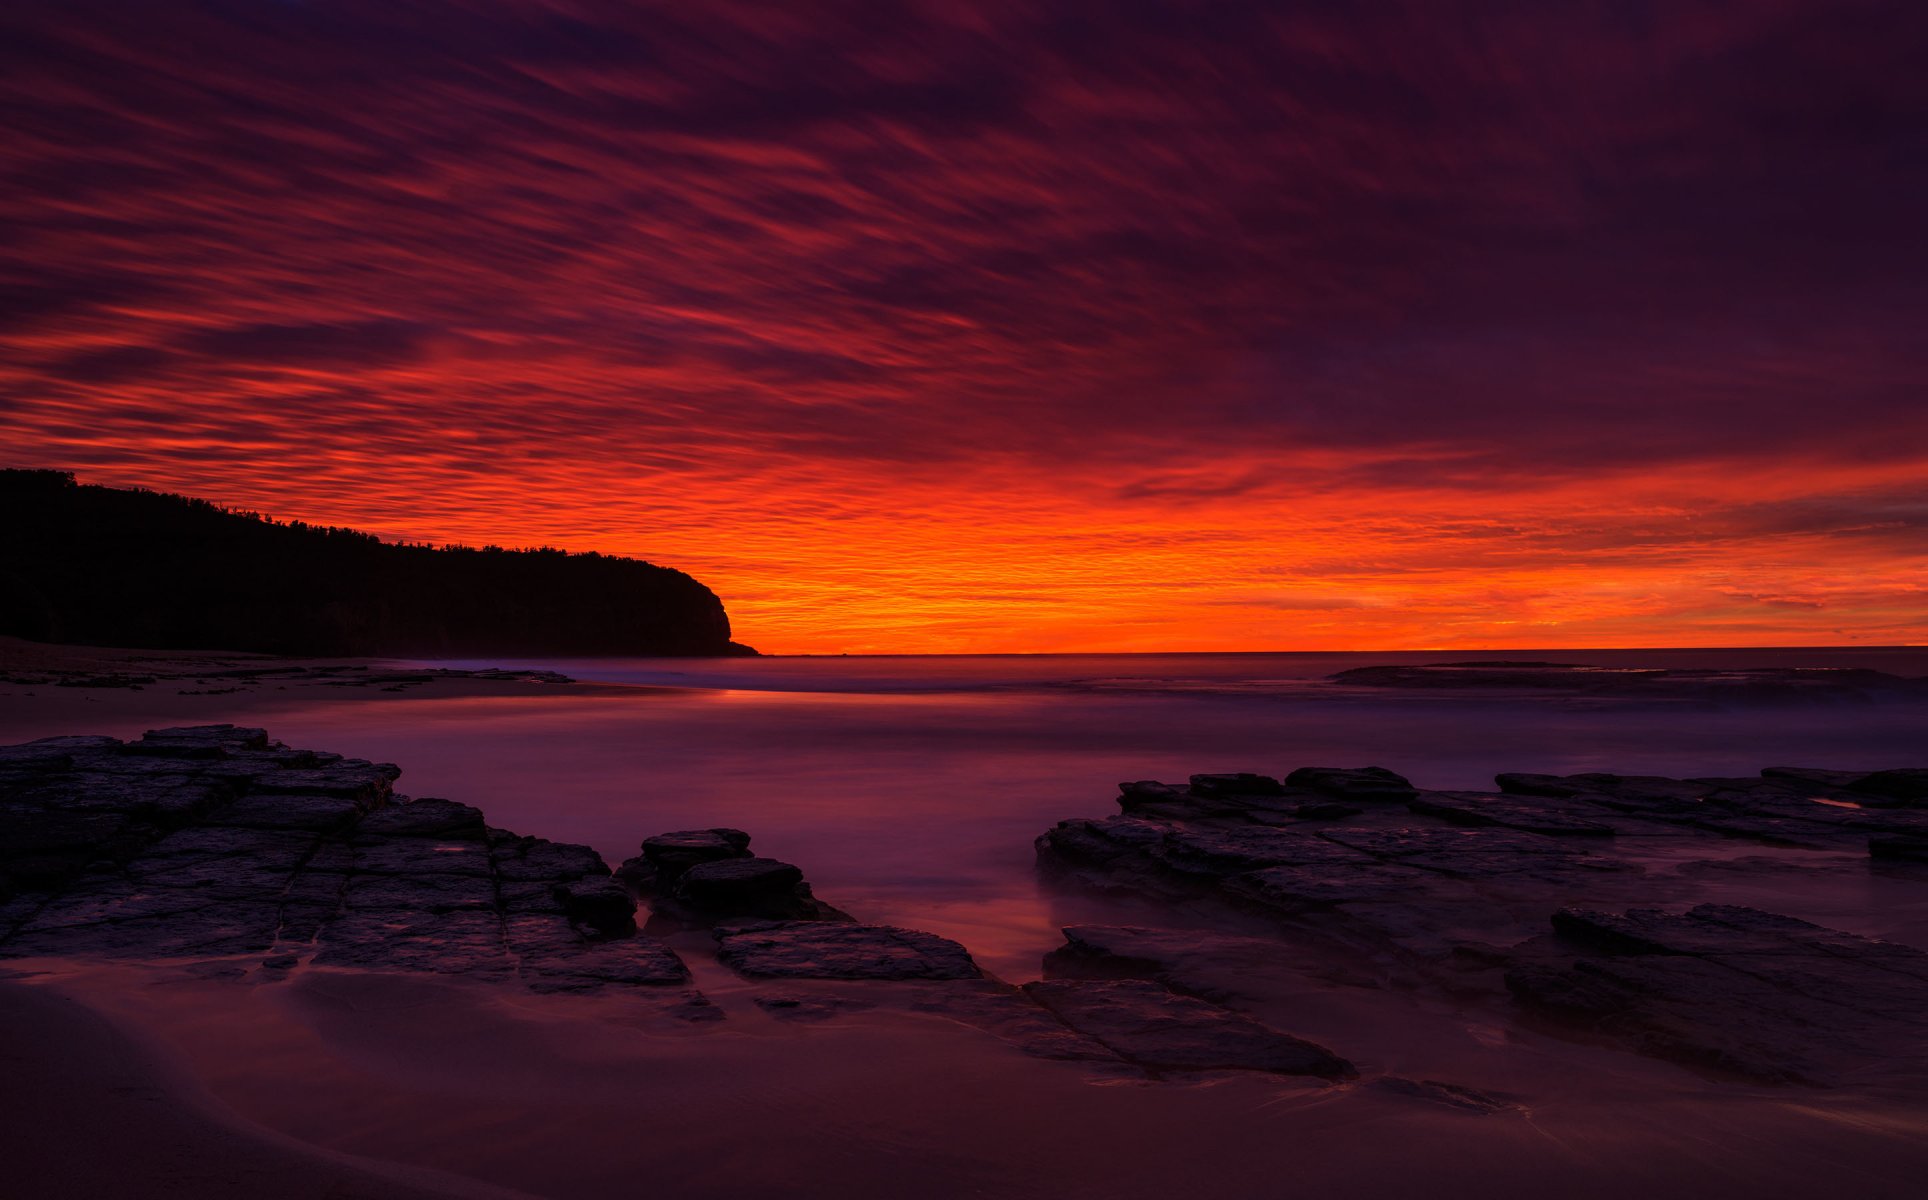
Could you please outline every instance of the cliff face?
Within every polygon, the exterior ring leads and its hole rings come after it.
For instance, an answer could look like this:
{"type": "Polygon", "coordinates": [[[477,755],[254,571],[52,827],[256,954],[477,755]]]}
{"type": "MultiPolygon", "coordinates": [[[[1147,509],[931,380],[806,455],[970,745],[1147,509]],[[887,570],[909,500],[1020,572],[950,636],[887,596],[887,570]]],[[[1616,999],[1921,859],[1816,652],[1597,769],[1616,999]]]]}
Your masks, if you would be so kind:
{"type": "Polygon", "coordinates": [[[444,549],[392,544],[352,530],[277,523],[177,495],[79,485],[65,472],[0,470],[0,633],[46,641],[170,649],[211,648],[322,656],[567,655],[711,655],[752,652],[729,641],[730,625],[720,600],[685,573],[630,559],[550,550],[444,549]]]}

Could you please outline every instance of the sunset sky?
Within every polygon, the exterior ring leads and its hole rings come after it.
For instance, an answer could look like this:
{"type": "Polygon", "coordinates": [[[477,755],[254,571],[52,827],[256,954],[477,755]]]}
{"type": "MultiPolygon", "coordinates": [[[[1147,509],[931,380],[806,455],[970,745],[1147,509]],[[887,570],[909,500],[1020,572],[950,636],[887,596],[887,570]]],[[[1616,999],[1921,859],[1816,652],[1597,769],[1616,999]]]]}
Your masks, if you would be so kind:
{"type": "Polygon", "coordinates": [[[1901,643],[1928,641],[1928,6],[1898,2],[1344,3],[448,3],[412,0],[12,1],[0,27],[0,465],[65,467],[87,482],[177,490],[242,508],[410,539],[606,550],[688,570],[723,596],[741,640],[775,653],[1901,643]]]}

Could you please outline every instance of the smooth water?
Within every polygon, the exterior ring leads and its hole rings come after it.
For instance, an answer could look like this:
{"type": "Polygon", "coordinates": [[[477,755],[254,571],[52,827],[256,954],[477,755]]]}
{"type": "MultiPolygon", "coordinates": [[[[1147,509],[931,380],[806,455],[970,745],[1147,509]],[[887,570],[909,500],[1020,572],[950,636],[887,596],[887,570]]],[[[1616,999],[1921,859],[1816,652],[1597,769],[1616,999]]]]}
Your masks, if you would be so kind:
{"type": "MultiPolygon", "coordinates": [[[[193,717],[263,723],[283,742],[401,764],[400,791],[477,803],[497,826],[595,846],[612,864],[635,853],[642,837],[665,830],[724,825],[751,831],[756,851],[799,864],[821,897],[863,919],[927,929],[962,940],[993,970],[1017,980],[1036,976],[1039,955],[1059,942],[1057,924],[1101,915],[1093,902],[1042,892],[1035,879],[1032,839],[1060,818],[1112,814],[1118,781],[1236,770],[1281,774],[1301,765],[1384,765],[1432,788],[1486,788],[1497,771],[1748,774],[1774,764],[1877,768],[1928,763],[1928,706],[1915,702],[1719,708],[1338,688],[1322,680],[1352,666],[1499,657],[1465,653],[590,660],[460,664],[544,667],[612,687],[458,697],[277,698],[271,690],[222,698],[232,708],[193,717]]],[[[1928,650],[1508,651],[1504,656],[1615,665],[1688,667],[1851,666],[1928,676],[1928,650]]],[[[99,730],[125,736],[182,718],[156,710],[99,730]]],[[[10,740],[76,729],[10,729],[10,740]]]]}

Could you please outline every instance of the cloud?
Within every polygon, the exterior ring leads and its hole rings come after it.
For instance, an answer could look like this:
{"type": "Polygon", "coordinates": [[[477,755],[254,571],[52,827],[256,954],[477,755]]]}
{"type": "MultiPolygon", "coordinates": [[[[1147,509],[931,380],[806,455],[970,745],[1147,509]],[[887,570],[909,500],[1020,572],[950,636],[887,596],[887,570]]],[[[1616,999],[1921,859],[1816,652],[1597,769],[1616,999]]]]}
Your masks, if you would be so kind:
{"type": "Polygon", "coordinates": [[[231,363],[309,367],[350,367],[364,370],[384,368],[421,359],[423,352],[424,332],[397,322],[363,321],[346,323],[253,324],[193,331],[175,339],[174,350],[215,360],[218,365],[231,363]]]}
{"type": "MultiPolygon", "coordinates": [[[[732,593],[746,638],[779,650],[1402,643],[1501,635],[1529,620],[1578,636],[1692,639],[1707,595],[1801,596],[1774,579],[1818,557],[1901,589],[1923,578],[1918,481],[1928,467],[1928,348],[1917,331],[1928,304],[1928,84],[1906,57],[1928,34],[1928,9],[1860,1],[1387,8],[1335,3],[824,4],[792,11],[745,3],[181,3],[24,1],[0,16],[0,118],[11,132],[0,219],[0,432],[19,460],[414,537],[623,550],[674,562],[732,593]],[[1272,575],[1330,572],[1367,605],[1318,630],[1280,606],[1234,629],[1211,596],[1259,594],[1272,575]]],[[[1911,628],[1879,590],[1827,601],[1830,627],[1911,628]]],[[[1781,607],[1773,639],[1802,640],[1803,612],[1781,607]]]]}

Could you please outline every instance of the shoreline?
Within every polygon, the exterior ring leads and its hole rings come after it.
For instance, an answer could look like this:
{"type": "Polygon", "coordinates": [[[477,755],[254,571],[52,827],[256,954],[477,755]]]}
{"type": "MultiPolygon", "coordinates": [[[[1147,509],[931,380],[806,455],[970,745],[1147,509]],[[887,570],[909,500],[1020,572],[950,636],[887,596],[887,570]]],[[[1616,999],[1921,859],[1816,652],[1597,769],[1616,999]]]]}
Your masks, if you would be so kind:
{"type": "MultiPolygon", "coordinates": [[[[607,889],[542,868],[525,884],[526,843],[445,801],[371,803],[385,768],[265,745],[248,732],[179,730],[137,748],[78,741],[59,751],[115,778],[251,778],[244,795],[195,799],[193,853],[221,852],[208,870],[175,855],[159,871],[129,867],[145,891],[64,896],[80,926],[44,921],[13,966],[43,972],[28,984],[93,1009],[163,1072],[130,1081],[88,1076],[44,1083],[77,1107],[114,1086],[161,1087],[164,1109],[201,1087],[215,1114],[357,1163],[401,1164],[555,1197],[600,1196],[627,1186],[687,1197],[1166,1196],[1203,1182],[1227,1200],[1275,1196],[1282,1176],[1337,1194],[1391,1198],[1425,1177],[1439,1194],[1509,1200],[1549,1193],[1617,1200],[1636,1188],[1663,1200],[1744,1189],[1762,1197],[1819,1198],[1847,1174],[1861,1197],[1908,1197],[1928,1159],[1928,1068],[1843,1058],[1837,1087],[1765,1083],[1649,1055],[1624,1037],[1582,1036],[1517,1008],[1501,973],[1535,970],[1535,1003],[1560,994],[1571,962],[1615,961],[1611,921],[1574,927],[1574,943],[1545,943],[1547,913],[1580,902],[1611,912],[1742,904],[1821,922],[1843,967],[1865,972],[1882,945],[1928,950],[1927,866],[1870,864],[1867,834],[1906,835],[1928,817],[1856,772],[1719,780],[1733,795],[1716,822],[1652,779],[1523,775],[1479,795],[1417,788],[1386,772],[1197,776],[1188,784],[1128,784],[1109,819],[1092,793],[1058,790],[1048,819],[996,834],[1017,855],[1042,828],[1072,879],[1031,875],[1054,925],[980,956],[977,896],[961,874],[928,895],[962,917],[888,907],[821,867],[842,837],[904,857],[897,870],[944,870],[952,844],[912,856],[902,834],[915,813],[810,804],[780,837],[751,820],[756,851],[793,858],[822,890],[771,918],[807,933],[715,930],[647,851],[635,956],[616,979],[590,961],[607,952],[601,927],[561,959],[540,939],[477,955],[468,914],[486,906],[507,929],[534,903],[553,931],[606,912],[607,889]],[[245,831],[313,818],[336,850],[295,853],[276,903],[311,903],[301,872],[328,873],[343,904],[291,946],[288,913],[248,933],[253,876],[287,841],[245,831]],[[243,924],[170,923],[168,903],[135,912],[176,948],[102,928],[89,906],[234,881],[217,910],[243,924]],[[865,949],[917,947],[910,978],[857,977],[824,932],[849,929],[865,949]],[[1163,839],[1156,857],[1105,848],[1143,828],[1163,839]],[[340,770],[359,817],[322,804],[340,770]],[[403,847],[402,827],[431,815],[435,837],[403,847]],[[468,860],[489,862],[482,898],[469,896],[468,860]],[[885,841],[856,830],[883,811],[885,841]],[[1241,891],[1254,867],[1266,873],[1264,892],[1241,891]],[[1178,1044],[1142,1039],[1177,1022],[1178,1044]],[[689,974],[663,974],[665,952],[689,974]]],[[[501,764],[526,759],[534,801],[490,815],[519,829],[591,841],[570,825],[587,780],[610,781],[625,844],[683,821],[677,793],[648,787],[667,742],[638,740],[625,756],[572,775],[573,741],[536,741],[492,759],[491,728],[579,728],[599,706],[639,719],[586,736],[623,747],[674,704],[611,705],[563,686],[494,677],[431,681],[402,694],[310,684],[301,696],[333,698],[298,741],[414,763],[428,714],[489,790],[431,789],[451,796],[497,797],[501,764]],[[375,751],[314,731],[393,725],[375,751]],[[354,705],[416,696],[448,703],[354,705]]],[[[1883,1036],[1898,1060],[1913,1034],[1849,1004],[1850,1021],[1808,1020],[1842,1037],[1883,1036]]],[[[1779,1038],[1790,1011],[1775,992],[1714,999],[1779,1038]]],[[[763,699],[690,696],[715,729],[740,728],[763,699]]],[[[784,746],[766,747],[725,788],[767,788],[784,746]]],[[[1699,925],[1635,930],[1665,938],[1730,939],[1733,931],[1699,925]]],[[[674,733],[701,772],[718,771],[720,747],[674,733]]],[[[749,849],[676,835],[729,869],[749,849]]],[[[784,712],[842,712],[849,700],[776,699],[784,712]]],[[[916,780],[944,779],[955,764],[918,758],[916,780]]],[[[122,1194],[201,1194],[149,1189],[135,1162],[122,1194]]],[[[202,699],[115,690],[174,709],[202,699]]],[[[49,1118],[27,1106],[15,1128],[32,1137],[49,1118]]],[[[545,863],[587,848],[542,843],[545,863]]],[[[1791,1042],[1754,1044],[1772,1062],[1791,1042]]],[[[1636,1006],[1609,1024],[1653,1020],[1636,1006]]]]}
{"type": "Polygon", "coordinates": [[[501,697],[579,696],[638,693],[646,689],[575,680],[554,672],[416,666],[407,660],[285,657],[221,651],[164,651],[56,645],[0,636],[0,729],[67,731],[86,721],[105,722],[126,733],[140,727],[245,719],[245,715],[323,704],[501,697]]]}
{"type": "Polygon", "coordinates": [[[8,1194],[23,1199],[115,1195],[250,1200],[268,1194],[308,1200],[532,1200],[528,1195],[437,1171],[341,1154],[252,1123],[213,1098],[189,1064],[173,1061],[155,1037],[109,1015],[106,1007],[33,975],[0,969],[0,1055],[9,1075],[0,1104],[8,1194]]]}

